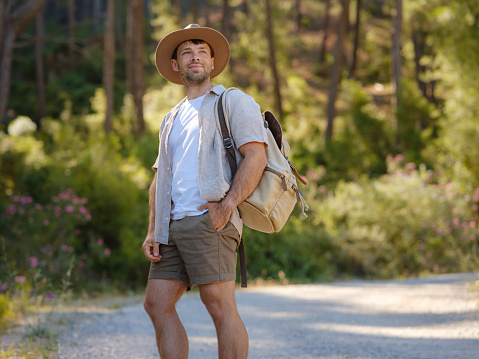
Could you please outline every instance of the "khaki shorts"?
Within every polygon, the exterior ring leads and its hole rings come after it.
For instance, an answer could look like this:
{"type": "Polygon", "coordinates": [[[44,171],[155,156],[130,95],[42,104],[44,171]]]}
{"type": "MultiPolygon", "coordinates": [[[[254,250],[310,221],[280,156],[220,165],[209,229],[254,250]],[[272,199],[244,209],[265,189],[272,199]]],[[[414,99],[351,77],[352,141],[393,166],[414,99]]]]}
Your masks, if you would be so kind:
{"type": "Polygon", "coordinates": [[[232,280],[236,279],[237,249],[241,240],[236,229],[230,222],[219,232],[215,229],[208,212],[198,216],[191,216],[178,220],[172,220],[170,224],[168,245],[160,244],[159,251],[162,258],[159,262],[151,262],[148,279],[179,279],[189,286],[188,290],[195,284],[206,284],[232,280]]]}

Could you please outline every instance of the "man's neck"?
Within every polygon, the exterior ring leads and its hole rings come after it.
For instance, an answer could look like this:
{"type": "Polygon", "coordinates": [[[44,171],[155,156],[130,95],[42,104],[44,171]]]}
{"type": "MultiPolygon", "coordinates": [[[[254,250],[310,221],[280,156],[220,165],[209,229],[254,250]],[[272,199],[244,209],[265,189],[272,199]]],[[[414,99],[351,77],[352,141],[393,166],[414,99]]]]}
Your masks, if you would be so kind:
{"type": "Polygon", "coordinates": [[[206,94],[213,87],[209,79],[203,83],[199,85],[196,85],[184,84],[185,89],[188,101],[202,96],[206,94]]]}

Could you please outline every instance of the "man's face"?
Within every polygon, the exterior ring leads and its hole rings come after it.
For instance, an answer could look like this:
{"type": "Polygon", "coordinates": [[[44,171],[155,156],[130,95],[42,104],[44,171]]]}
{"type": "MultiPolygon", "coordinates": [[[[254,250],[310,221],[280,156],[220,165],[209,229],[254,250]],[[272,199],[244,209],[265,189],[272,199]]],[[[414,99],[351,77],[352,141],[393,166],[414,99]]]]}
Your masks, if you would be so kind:
{"type": "Polygon", "coordinates": [[[177,60],[173,59],[170,61],[174,71],[178,71],[184,82],[194,85],[197,85],[202,83],[209,78],[214,67],[214,58],[211,57],[211,51],[209,46],[207,43],[195,44],[189,41],[186,41],[179,46],[177,50],[177,60]]]}

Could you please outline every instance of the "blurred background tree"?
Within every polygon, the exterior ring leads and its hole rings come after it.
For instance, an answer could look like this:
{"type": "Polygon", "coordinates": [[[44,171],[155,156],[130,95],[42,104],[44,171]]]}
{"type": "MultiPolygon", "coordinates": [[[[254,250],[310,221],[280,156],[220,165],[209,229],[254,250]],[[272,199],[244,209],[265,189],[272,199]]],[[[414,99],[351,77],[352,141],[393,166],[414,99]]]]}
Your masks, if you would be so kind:
{"type": "Polygon", "coordinates": [[[302,221],[294,215],[282,232],[271,236],[248,230],[244,231],[250,278],[302,281],[355,277],[381,278],[478,269],[479,146],[479,93],[475,78],[479,75],[479,4],[474,0],[190,0],[9,0],[0,2],[0,238],[3,242],[0,289],[17,276],[31,274],[33,256],[40,261],[35,267],[49,272],[48,262],[75,268],[71,286],[77,291],[115,287],[124,290],[144,287],[149,264],[140,252],[148,222],[148,189],[158,145],[157,133],[164,115],[184,96],[182,87],[168,83],[155,71],[154,52],[158,41],[166,34],[194,22],[223,31],[231,43],[232,57],[228,69],[212,82],[242,88],[265,109],[276,111],[292,148],[290,160],[309,178],[310,184],[301,188],[311,208],[309,219],[302,221]],[[68,192],[68,202],[54,202],[68,192]],[[70,216],[80,210],[83,217],[70,216]],[[37,233],[28,237],[26,229],[37,233]]]}

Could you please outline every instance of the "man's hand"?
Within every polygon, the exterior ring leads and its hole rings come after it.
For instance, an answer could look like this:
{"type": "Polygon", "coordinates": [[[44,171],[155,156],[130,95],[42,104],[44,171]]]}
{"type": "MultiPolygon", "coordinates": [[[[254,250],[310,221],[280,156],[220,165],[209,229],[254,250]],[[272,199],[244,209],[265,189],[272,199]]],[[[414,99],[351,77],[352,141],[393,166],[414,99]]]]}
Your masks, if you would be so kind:
{"type": "Polygon", "coordinates": [[[208,209],[211,220],[218,232],[222,230],[228,222],[231,215],[237,206],[247,198],[253,191],[256,187],[267,164],[266,148],[264,143],[252,142],[243,145],[238,149],[244,158],[239,168],[234,177],[233,182],[225,198],[218,202],[208,202],[198,207],[198,210],[208,209]]]}
{"type": "Polygon", "coordinates": [[[208,209],[209,214],[212,222],[218,232],[220,232],[227,224],[234,209],[228,208],[228,203],[224,200],[220,202],[208,202],[196,208],[201,211],[201,210],[208,209]]]}
{"type": "Polygon", "coordinates": [[[160,256],[159,251],[159,243],[154,241],[156,240],[155,239],[154,234],[147,234],[146,238],[142,246],[142,249],[147,259],[152,262],[157,262],[161,260],[162,256],[160,256]]]}

